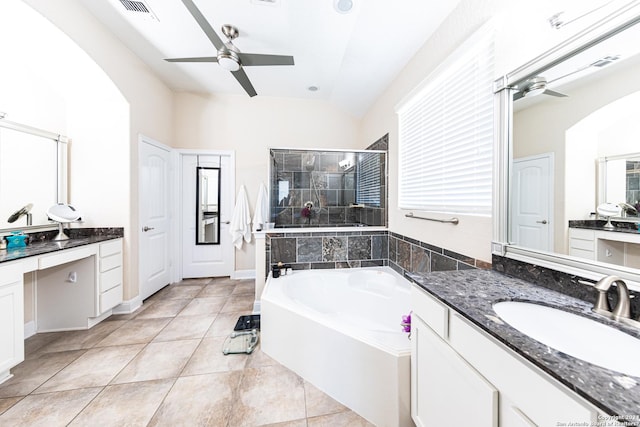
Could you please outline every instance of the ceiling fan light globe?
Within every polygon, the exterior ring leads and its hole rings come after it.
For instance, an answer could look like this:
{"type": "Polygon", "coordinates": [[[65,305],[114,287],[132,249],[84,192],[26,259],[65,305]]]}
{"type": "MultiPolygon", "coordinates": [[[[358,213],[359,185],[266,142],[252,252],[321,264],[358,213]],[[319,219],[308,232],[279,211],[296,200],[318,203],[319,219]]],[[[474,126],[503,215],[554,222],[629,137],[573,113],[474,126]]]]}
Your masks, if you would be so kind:
{"type": "Polygon", "coordinates": [[[543,87],[531,88],[526,89],[523,94],[524,94],[525,97],[531,97],[539,95],[543,93],[546,89],[544,86],[543,87]]]}
{"type": "Polygon", "coordinates": [[[334,0],[334,7],[337,12],[345,14],[350,12],[353,7],[353,1],[351,0],[334,0]]]}
{"type": "Polygon", "coordinates": [[[223,53],[218,55],[218,64],[223,68],[229,71],[238,71],[240,68],[240,64],[239,59],[227,53],[223,53]]]}

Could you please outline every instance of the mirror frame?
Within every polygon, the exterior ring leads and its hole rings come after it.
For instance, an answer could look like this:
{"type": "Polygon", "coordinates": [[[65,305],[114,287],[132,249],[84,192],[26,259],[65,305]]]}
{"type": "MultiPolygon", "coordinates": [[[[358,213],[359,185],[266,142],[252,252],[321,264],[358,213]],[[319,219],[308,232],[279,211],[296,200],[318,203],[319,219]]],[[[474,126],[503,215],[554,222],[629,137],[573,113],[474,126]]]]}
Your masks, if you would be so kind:
{"type": "Polygon", "coordinates": [[[220,217],[221,185],[221,167],[210,167],[196,166],[196,222],[195,243],[197,245],[220,245],[220,217]],[[203,170],[213,170],[217,171],[217,203],[218,209],[217,216],[216,229],[217,241],[212,242],[200,241],[198,232],[200,225],[199,223],[201,214],[200,191],[201,176],[200,173],[203,170]]]}
{"type": "Polygon", "coordinates": [[[640,4],[635,2],[620,9],[587,30],[580,32],[559,45],[496,80],[494,84],[494,115],[495,119],[493,189],[494,200],[493,211],[493,237],[491,249],[492,254],[594,280],[598,280],[605,275],[617,275],[628,281],[629,287],[640,291],[640,271],[626,267],[586,260],[562,254],[534,250],[510,244],[508,239],[510,183],[512,166],[513,124],[513,94],[518,91],[514,88],[518,84],[578,54],[634,25],[640,24],[640,4]]]}
{"type": "MultiPolygon", "coordinates": [[[[3,113],[0,113],[0,127],[14,130],[30,134],[52,140],[57,146],[56,152],[57,154],[55,161],[57,166],[57,184],[56,203],[61,204],[66,204],[68,195],[67,189],[68,187],[68,146],[70,142],[69,138],[63,135],[47,131],[19,123],[14,122],[4,119],[3,113]]],[[[57,223],[51,222],[47,224],[43,224],[26,226],[19,226],[7,228],[0,228],[1,233],[23,230],[32,231],[41,231],[55,229],[58,227],[57,223]]]]}

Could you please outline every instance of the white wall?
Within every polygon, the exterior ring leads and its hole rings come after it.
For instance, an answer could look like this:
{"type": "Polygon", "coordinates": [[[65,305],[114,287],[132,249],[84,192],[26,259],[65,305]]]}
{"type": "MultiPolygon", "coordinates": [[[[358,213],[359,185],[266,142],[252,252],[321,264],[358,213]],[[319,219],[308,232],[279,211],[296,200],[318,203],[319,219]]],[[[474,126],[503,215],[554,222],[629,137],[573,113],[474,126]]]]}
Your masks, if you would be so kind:
{"type": "MultiPolygon", "coordinates": [[[[88,82],[80,76],[69,81],[70,86],[86,96],[83,100],[76,99],[67,106],[68,131],[63,132],[74,138],[71,150],[70,177],[70,200],[85,211],[86,227],[125,227],[124,298],[128,300],[138,295],[138,251],[137,154],[138,134],[141,133],[169,145],[172,134],[173,93],[114,35],[107,31],[77,0],[48,1],[44,0],[24,0],[60,29],[81,48],[108,79],[99,87],[84,84],[88,82]],[[120,98],[117,102],[128,104],[128,112],[121,108],[110,109],[114,97],[120,98]],[[113,91],[102,92],[108,85],[114,85],[120,94],[114,95],[113,91]],[[106,107],[107,114],[99,111],[106,107]]],[[[72,72],[69,63],[62,60],[47,61],[45,70],[55,67],[67,72],[72,72]]],[[[41,120],[42,111],[34,111],[33,115],[24,119],[41,120]]],[[[20,67],[20,62],[10,63],[9,67],[20,67]]],[[[55,56],[55,45],[50,53],[55,56]]]]}
{"type": "MultiPolygon", "coordinates": [[[[252,215],[254,211],[260,182],[269,183],[268,170],[269,148],[355,148],[358,140],[358,120],[325,101],[264,97],[257,96],[252,98],[242,95],[221,95],[209,96],[187,93],[176,94],[175,111],[175,148],[236,150],[236,184],[235,195],[241,185],[245,185],[252,215]]],[[[251,270],[255,268],[255,241],[248,245],[244,244],[242,250],[236,250],[236,270],[251,270]]]]}

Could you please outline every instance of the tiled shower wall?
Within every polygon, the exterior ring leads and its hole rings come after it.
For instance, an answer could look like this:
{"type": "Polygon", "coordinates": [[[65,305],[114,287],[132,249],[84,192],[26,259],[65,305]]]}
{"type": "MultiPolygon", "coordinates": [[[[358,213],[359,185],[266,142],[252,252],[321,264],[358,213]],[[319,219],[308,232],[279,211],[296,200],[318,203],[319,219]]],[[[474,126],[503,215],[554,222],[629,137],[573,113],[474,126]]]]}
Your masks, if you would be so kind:
{"type": "Polygon", "coordinates": [[[490,269],[491,264],[394,233],[383,231],[368,231],[293,233],[270,233],[266,235],[266,272],[270,271],[271,266],[280,262],[291,264],[294,269],[325,269],[352,268],[372,266],[389,266],[401,274],[408,272],[420,272],[445,271],[474,268],[490,269]]]}

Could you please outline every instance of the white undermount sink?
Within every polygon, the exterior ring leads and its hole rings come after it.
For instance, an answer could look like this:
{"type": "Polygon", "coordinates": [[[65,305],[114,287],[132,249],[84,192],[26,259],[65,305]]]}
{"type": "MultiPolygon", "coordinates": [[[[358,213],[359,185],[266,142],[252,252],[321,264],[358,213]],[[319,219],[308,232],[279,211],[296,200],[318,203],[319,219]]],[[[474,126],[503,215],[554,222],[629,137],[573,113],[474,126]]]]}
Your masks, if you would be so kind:
{"type": "Polygon", "coordinates": [[[592,364],[631,376],[640,377],[640,364],[637,359],[640,352],[640,340],[616,329],[585,317],[562,310],[530,302],[510,301],[506,301],[493,304],[494,310],[502,320],[522,333],[554,349],[592,364]]]}

